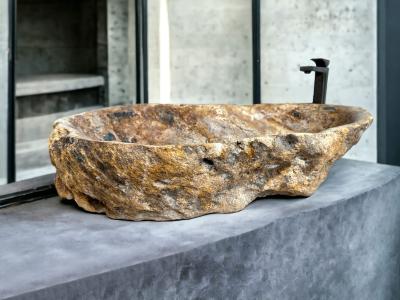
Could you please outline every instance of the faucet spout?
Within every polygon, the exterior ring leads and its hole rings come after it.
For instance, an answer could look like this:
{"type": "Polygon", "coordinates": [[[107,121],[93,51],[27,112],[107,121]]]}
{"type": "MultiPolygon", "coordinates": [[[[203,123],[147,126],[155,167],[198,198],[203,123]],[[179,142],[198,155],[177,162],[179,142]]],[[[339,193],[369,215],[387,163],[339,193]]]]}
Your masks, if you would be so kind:
{"type": "Polygon", "coordinates": [[[311,72],[315,72],[314,94],[313,99],[313,103],[320,104],[325,104],[326,102],[327,85],[328,81],[329,69],[328,67],[330,62],[329,60],[321,58],[310,59],[317,65],[315,66],[304,66],[300,67],[300,71],[305,72],[303,73],[310,74],[311,72]]]}

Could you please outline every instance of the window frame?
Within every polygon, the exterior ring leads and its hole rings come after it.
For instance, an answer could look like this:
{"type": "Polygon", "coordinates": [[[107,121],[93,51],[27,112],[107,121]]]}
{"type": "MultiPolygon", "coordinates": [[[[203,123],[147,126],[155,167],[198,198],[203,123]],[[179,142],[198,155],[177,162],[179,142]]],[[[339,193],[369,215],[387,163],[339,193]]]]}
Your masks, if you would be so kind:
{"type": "Polygon", "coordinates": [[[8,56],[8,88],[7,111],[7,144],[6,148],[7,154],[6,173],[7,177],[6,179],[8,184],[16,181],[16,158],[15,115],[15,100],[16,88],[15,71],[16,49],[16,21],[17,5],[16,0],[8,0],[8,49],[9,47],[8,56]]]}
{"type": "Polygon", "coordinates": [[[399,67],[399,61],[397,55],[400,51],[400,40],[399,36],[400,28],[400,24],[398,21],[398,14],[400,11],[400,2],[397,0],[388,0],[386,1],[378,1],[378,18],[377,27],[378,39],[377,43],[378,57],[378,85],[377,89],[378,127],[377,137],[378,141],[378,162],[383,164],[400,165],[400,143],[398,130],[400,127],[400,119],[398,115],[400,111],[400,103],[397,98],[400,92],[400,87],[398,83],[399,67]]]}

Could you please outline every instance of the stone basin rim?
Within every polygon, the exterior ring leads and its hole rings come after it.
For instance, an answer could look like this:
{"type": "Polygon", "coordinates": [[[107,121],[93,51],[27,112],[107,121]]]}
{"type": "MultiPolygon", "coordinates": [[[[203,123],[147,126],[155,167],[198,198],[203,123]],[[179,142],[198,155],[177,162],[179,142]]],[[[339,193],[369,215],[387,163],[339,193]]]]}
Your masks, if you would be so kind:
{"type": "Polygon", "coordinates": [[[62,119],[56,122],[49,139],[49,152],[51,160],[57,171],[55,186],[60,197],[75,201],[80,207],[89,212],[105,214],[110,218],[137,221],[147,220],[160,221],[189,219],[212,213],[233,213],[241,210],[257,198],[272,195],[301,196],[311,196],[326,178],[332,165],[357,143],[374,118],[366,110],[358,107],[292,103],[288,104],[230,105],[185,105],[161,104],[111,107],[62,119]]]}
{"type": "Polygon", "coordinates": [[[353,106],[330,104],[298,103],[286,103],[275,103],[247,104],[165,104],[161,103],[139,104],[119,105],[101,108],[61,118],[57,120],[53,123],[53,129],[60,126],[70,130],[77,130],[68,123],[68,121],[78,116],[90,113],[96,113],[101,111],[114,110],[134,109],[136,107],[150,106],[177,107],[208,107],[238,106],[241,107],[258,107],[267,106],[276,107],[289,105],[310,107],[317,106],[329,108],[339,108],[357,113],[356,118],[350,122],[337,126],[327,128],[318,132],[292,132],[276,134],[268,133],[264,135],[258,135],[246,138],[227,140],[219,142],[186,143],[172,144],[155,144],[117,141],[116,140],[110,141],[102,140],[91,138],[85,135],[74,133],[70,131],[60,138],[65,139],[69,138],[78,141],[84,141],[93,143],[97,143],[100,145],[129,145],[132,147],[155,148],[159,149],[163,148],[167,149],[181,147],[188,147],[222,145],[232,144],[240,142],[244,142],[256,139],[262,139],[268,137],[281,137],[290,135],[299,136],[316,136],[339,130],[342,128],[359,127],[365,124],[370,124],[373,120],[373,116],[366,109],[357,106],[353,106]]]}

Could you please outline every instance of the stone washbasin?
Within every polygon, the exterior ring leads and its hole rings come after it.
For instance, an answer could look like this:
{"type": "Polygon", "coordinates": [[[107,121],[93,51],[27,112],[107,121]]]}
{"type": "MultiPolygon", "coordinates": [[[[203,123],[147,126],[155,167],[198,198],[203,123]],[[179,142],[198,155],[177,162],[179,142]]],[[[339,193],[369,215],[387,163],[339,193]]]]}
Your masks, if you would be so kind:
{"type": "Polygon", "coordinates": [[[356,143],[372,121],[372,116],[364,109],[353,107],[313,104],[212,105],[137,105],[107,108],[92,112],[88,112],[57,120],[49,140],[50,157],[57,171],[55,186],[61,198],[75,200],[80,207],[89,212],[104,213],[110,218],[132,220],[169,220],[188,219],[211,213],[230,213],[240,211],[257,198],[271,195],[310,196],[326,178],[333,163],[342,156],[356,143]]]}

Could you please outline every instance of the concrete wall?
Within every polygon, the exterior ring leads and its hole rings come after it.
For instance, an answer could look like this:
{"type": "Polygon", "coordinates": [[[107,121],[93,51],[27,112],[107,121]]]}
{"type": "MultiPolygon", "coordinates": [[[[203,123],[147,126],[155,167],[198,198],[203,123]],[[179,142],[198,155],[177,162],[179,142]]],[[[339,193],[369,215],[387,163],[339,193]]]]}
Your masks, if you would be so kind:
{"type": "MultiPolygon", "coordinates": [[[[134,0],[65,0],[61,1],[21,0],[18,7],[18,44],[17,69],[18,75],[49,73],[97,73],[104,76],[107,84],[105,89],[100,89],[100,102],[109,105],[130,103],[135,100],[135,35],[134,0]]],[[[92,105],[91,101],[87,101],[83,98],[77,98],[83,103],[92,105]]]]}
{"type": "MultiPolygon", "coordinates": [[[[314,76],[306,75],[298,70],[300,65],[306,65],[313,63],[307,60],[313,57],[322,57],[331,59],[331,67],[327,98],[327,103],[359,106],[364,107],[376,117],[377,105],[376,87],[377,83],[377,39],[376,0],[332,0],[328,1],[310,0],[262,0],[262,96],[263,102],[310,102],[312,98],[314,76]]],[[[376,121],[366,133],[359,144],[349,153],[348,157],[363,160],[376,161],[377,154],[376,121]]]]}
{"type": "Polygon", "coordinates": [[[17,57],[16,65],[17,75],[23,75],[55,73],[97,73],[97,51],[96,36],[97,30],[96,17],[97,13],[95,0],[64,0],[60,1],[26,0],[18,0],[18,15],[17,34],[18,38],[17,57]]]}
{"type": "MultiPolygon", "coordinates": [[[[106,30],[106,19],[105,0],[98,1],[94,0],[19,0],[17,11],[17,49],[16,70],[17,78],[28,76],[44,74],[67,73],[101,74],[106,77],[107,73],[106,30]]],[[[29,117],[40,114],[50,114],[56,112],[97,105],[104,103],[105,93],[105,88],[102,87],[100,93],[98,88],[84,91],[74,91],[66,93],[44,94],[17,98],[16,109],[18,118],[29,117]]]]}
{"type": "Polygon", "coordinates": [[[6,148],[7,146],[6,142],[7,138],[7,119],[8,85],[8,1],[0,1],[0,142],[0,184],[4,184],[6,180],[6,173],[7,153],[6,148]]]}
{"type": "Polygon", "coordinates": [[[136,75],[135,70],[136,66],[135,61],[135,0],[107,0],[107,21],[108,43],[108,80],[109,84],[108,105],[114,105],[136,102],[136,75]]]}
{"type": "Polygon", "coordinates": [[[197,103],[252,103],[252,77],[251,22],[251,1],[243,0],[205,0],[201,1],[193,0],[149,0],[149,95],[152,102],[197,103]]]}

